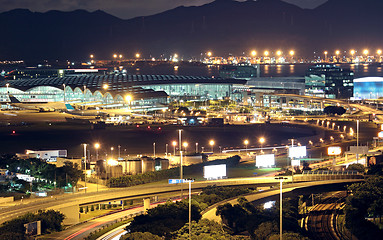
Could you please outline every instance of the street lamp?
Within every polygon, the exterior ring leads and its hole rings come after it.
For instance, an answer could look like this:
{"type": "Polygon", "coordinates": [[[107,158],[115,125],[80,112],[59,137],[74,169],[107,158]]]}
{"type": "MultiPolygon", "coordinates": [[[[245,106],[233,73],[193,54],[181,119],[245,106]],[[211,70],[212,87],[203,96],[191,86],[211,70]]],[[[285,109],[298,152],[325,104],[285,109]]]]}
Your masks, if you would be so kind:
{"type": "Polygon", "coordinates": [[[350,52],[351,56],[351,62],[352,64],[353,60],[355,54],[355,50],[351,50],[350,52]]]}
{"type": "Polygon", "coordinates": [[[188,143],[186,142],[184,142],[183,145],[185,153],[187,152],[188,143]]]}
{"type": "Polygon", "coordinates": [[[98,159],[98,149],[100,148],[100,144],[99,143],[95,143],[94,146],[94,147],[96,150],[96,162],[98,159]]]}
{"type": "Polygon", "coordinates": [[[156,144],[154,141],[153,146],[153,155],[155,159],[156,156],[156,144]]]}
{"type": "Polygon", "coordinates": [[[367,62],[369,51],[368,49],[365,49],[363,52],[366,56],[365,62],[367,62]]]}
{"type": "Polygon", "coordinates": [[[247,153],[247,146],[249,143],[250,142],[246,139],[245,141],[244,139],[244,142],[246,150],[246,155],[247,153]]]}
{"type": "MultiPolygon", "coordinates": [[[[183,164],[182,147],[182,134],[181,136],[182,129],[180,129],[178,130],[179,134],[179,144],[180,160],[180,179],[183,179],[183,164]]],[[[183,184],[181,184],[181,199],[183,196],[183,184]]]]}
{"type": "Polygon", "coordinates": [[[135,56],[137,59],[140,58],[140,53],[136,53],[135,56]]]}
{"type": "Polygon", "coordinates": [[[196,153],[200,152],[198,150],[198,142],[195,143],[196,149],[196,153]]]}
{"type": "Polygon", "coordinates": [[[85,188],[85,193],[87,192],[86,179],[87,175],[86,177],[87,173],[87,154],[86,156],[87,149],[86,151],[87,144],[83,144],[84,148],[84,158],[85,172],[84,179],[85,185],[84,190],[85,188]]]}
{"type": "Polygon", "coordinates": [[[280,181],[280,240],[282,240],[282,182],[286,179],[288,178],[281,177],[277,177],[279,178],[274,178],[280,181]]]}
{"type": "Polygon", "coordinates": [[[338,50],[337,49],[335,53],[337,56],[337,60],[339,63],[339,57],[340,51],[338,50]]]}
{"type": "Polygon", "coordinates": [[[210,140],[209,145],[210,143],[211,147],[212,153],[214,152],[213,149],[215,142],[214,140],[210,140]]]}
{"type": "Polygon", "coordinates": [[[325,62],[327,61],[327,57],[328,51],[324,51],[325,59],[324,58],[325,62]]]}
{"type": "Polygon", "coordinates": [[[252,56],[255,57],[257,53],[254,49],[251,53],[252,56]]]}
{"type": "Polygon", "coordinates": [[[262,136],[259,140],[259,141],[261,145],[261,153],[264,151],[262,150],[263,148],[263,143],[265,142],[265,138],[263,137],[262,136]]]}
{"type": "Polygon", "coordinates": [[[381,58],[382,50],[378,49],[380,50],[377,50],[378,58],[379,56],[379,62],[381,62],[381,58]]]}
{"type": "Polygon", "coordinates": [[[178,142],[174,141],[172,143],[174,151],[173,155],[175,156],[176,154],[176,147],[177,143],[178,142]]]}
{"type": "Polygon", "coordinates": [[[67,85],[63,84],[63,93],[64,103],[66,103],[66,99],[65,90],[66,86],[67,85]]]}
{"type": "Polygon", "coordinates": [[[208,53],[207,51],[207,56],[210,57],[212,56],[212,52],[210,50],[208,53]]]}
{"type": "Polygon", "coordinates": [[[131,107],[132,96],[130,95],[126,95],[125,97],[125,101],[128,102],[128,105],[130,109],[131,107]]]}

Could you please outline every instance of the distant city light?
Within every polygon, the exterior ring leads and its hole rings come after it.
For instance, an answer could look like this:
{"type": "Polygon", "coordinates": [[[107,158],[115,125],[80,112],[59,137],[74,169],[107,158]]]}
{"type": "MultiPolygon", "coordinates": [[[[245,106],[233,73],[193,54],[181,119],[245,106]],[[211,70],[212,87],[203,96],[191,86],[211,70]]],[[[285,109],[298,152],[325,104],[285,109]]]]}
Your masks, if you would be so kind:
{"type": "Polygon", "coordinates": [[[256,56],[257,53],[254,49],[251,53],[251,54],[253,57],[256,56]]]}

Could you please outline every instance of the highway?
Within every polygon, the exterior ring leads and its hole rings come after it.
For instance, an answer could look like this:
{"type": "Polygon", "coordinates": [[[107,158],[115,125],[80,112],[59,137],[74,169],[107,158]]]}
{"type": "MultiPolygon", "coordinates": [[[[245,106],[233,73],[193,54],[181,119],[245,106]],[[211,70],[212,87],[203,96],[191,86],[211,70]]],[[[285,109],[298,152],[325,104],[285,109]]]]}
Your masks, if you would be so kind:
{"type": "MultiPolygon", "coordinates": [[[[103,216],[92,219],[83,223],[78,224],[60,232],[48,235],[42,236],[41,239],[51,239],[78,240],[83,239],[96,230],[116,222],[119,218],[120,219],[124,218],[130,215],[132,216],[140,214],[144,211],[144,206],[140,206],[127,209],[122,211],[116,212],[103,216]]],[[[159,204],[165,203],[163,202],[159,202],[151,204],[150,208],[154,208],[159,204]]],[[[115,229],[117,229],[118,233],[124,232],[123,228],[126,224],[125,225],[115,229]]],[[[117,234],[113,234],[113,236],[119,235],[117,234]]],[[[111,239],[110,237],[105,239],[111,239]]]]}
{"type": "MultiPolygon", "coordinates": [[[[290,192],[296,189],[315,186],[332,184],[337,183],[352,183],[361,181],[361,179],[345,179],[343,180],[318,181],[314,182],[306,182],[283,185],[282,190],[283,194],[284,193],[290,192]]],[[[216,216],[216,207],[225,203],[229,203],[233,205],[237,203],[237,198],[231,199],[218,203],[220,204],[215,204],[210,207],[205,211],[203,213],[202,217],[207,219],[216,221],[221,223],[221,218],[218,216],[216,216]]],[[[259,192],[245,196],[246,199],[250,202],[277,195],[281,194],[280,193],[280,189],[275,189],[259,192]]]]}
{"type": "MultiPolygon", "coordinates": [[[[131,187],[106,190],[101,192],[81,193],[63,195],[52,198],[46,198],[24,203],[19,202],[17,205],[5,208],[3,208],[0,214],[0,224],[6,221],[29,212],[34,212],[40,209],[47,209],[60,210],[60,209],[72,206],[106,202],[106,201],[148,196],[153,195],[170,192],[179,192],[181,187],[179,184],[157,183],[151,183],[153,184],[140,185],[131,187]]],[[[193,189],[199,188],[203,188],[210,185],[224,186],[241,185],[257,185],[261,186],[264,185],[277,184],[277,181],[272,177],[250,177],[248,178],[234,178],[228,179],[196,182],[192,184],[193,189]]],[[[183,189],[187,189],[186,183],[183,189]]]]}
{"type": "MultiPolygon", "coordinates": [[[[124,217],[129,214],[133,214],[143,211],[142,207],[128,211],[124,211],[113,214],[103,217],[95,219],[83,224],[79,224],[79,225],[62,232],[54,234],[62,238],[53,238],[56,239],[81,239],[86,236],[92,232],[105,225],[113,222],[117,219],[124,217]]],[[[337,183],[362,181],[360,179],[358,180],[338,180],[315,182],[310,182],[291,184],[284,185],[283,193],[289,192],[295,189],[330,184],[337,183]]],[[[236,204],[236,199],[237,198],[221,202],[212,206],[203,214],[203,218],[205,218],[219,222],[221,221],[220,217],[215,215],[216,209],[217,206],[228,202],[232,204],[236,204]]],[[[277,189],[272,190],[264,191],[245,196],[249,201],[253,201],[279,194],[281,190],[277,189]]],[[[119,227],[109,232],[98,238],[98,240],[111,240],[118,239],[121,235],[125,233],[124,227],[119,227]]],[[[158,204],[152,204],[153,207],[158,204]]]]}

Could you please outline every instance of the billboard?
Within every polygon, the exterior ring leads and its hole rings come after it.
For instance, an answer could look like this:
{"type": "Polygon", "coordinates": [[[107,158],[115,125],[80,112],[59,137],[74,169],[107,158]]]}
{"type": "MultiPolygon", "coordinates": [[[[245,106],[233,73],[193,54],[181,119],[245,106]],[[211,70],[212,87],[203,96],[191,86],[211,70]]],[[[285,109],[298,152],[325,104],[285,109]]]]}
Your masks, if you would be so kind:
{"type": "Polygon", "coordinates": [[[275,165],[275,158],[274,154],[266,154],[262,155],[257,155],[256,158],[256,167],[271,167],[275,165]]]}
{"type": "Polygon", "coordinates": [[[368,154],[369,148],[368,150],[368,146],[350,146],[350,151],[347,153],[354,154],[368,154]]]}
{"type": "Polygon", "coordinates": [[[212,165],[204,166],[204,178],[209,179],[218,179],[226,177],[226,164],[221,164],[217,165],[212,165]]]}
{"type": "Polygon", "coordinates": [[[306,146],[300,146],[298,147],[289,147],[289,157],[292,158],[299,158],[306,157],[307,153],[306,148],[306,146]]]}
{"type": "Polygon", "coordinates": [[[330,156],[334,156],[339,155],[343,152],[342,151],[341,147],[337,146],[333,146],[335,147],[328,147],[328,155],[330,156]]]}

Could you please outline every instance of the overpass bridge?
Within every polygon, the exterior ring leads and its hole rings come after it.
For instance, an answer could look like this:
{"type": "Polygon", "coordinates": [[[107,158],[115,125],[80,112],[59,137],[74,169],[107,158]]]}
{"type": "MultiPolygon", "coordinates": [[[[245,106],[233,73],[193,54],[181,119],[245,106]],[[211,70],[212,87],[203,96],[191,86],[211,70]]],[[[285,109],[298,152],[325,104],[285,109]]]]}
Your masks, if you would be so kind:
{"type": "MultiPolygon", "coordinates": [[[[0,216],[0,223],[7,221],[19,216],[23,215],[28,212],[35,212],[41,209],[51,209],[61,211],[66,217],[64,224],[69,225],[79,223],[79,206],[83,206],[117,200],[128,200],[134,198],[144,198],[165,193],[176,193],[180,192],[180,184],[157,183],[155,184],[140,185],[132,187],[107,190],[102,192],[70,194],[46,199],[42,199],[34,202],[24,203],[21,202],[14,206],[2,209],[0,216]]],[[[256,186],[270,186],[280,184],[274,177],[253,177],[249,178],[238,178],[218,180],[193,182],[193,189],[201,189],[205,187],[213,185],[222,186],[243,186],[247,185],[256,186]]],[[[351,182],[361,181],[361,177],[356,179],[350,175],[344,179],[332,180],[326,180],[332,177],[322,177],[321,181],[311,182],[307,182],[306,178],[299,179],[299,175],[294,175],[294,182],[300,182],[304,186],[310,186],[316,184],[328,184],[332,182],[351,182]]],[[[289,176],[286,182],[291,182],[291,176],[289,176]]],[[[186,189],[186,185],[185,183],[183,188],[186,189]]]]}

